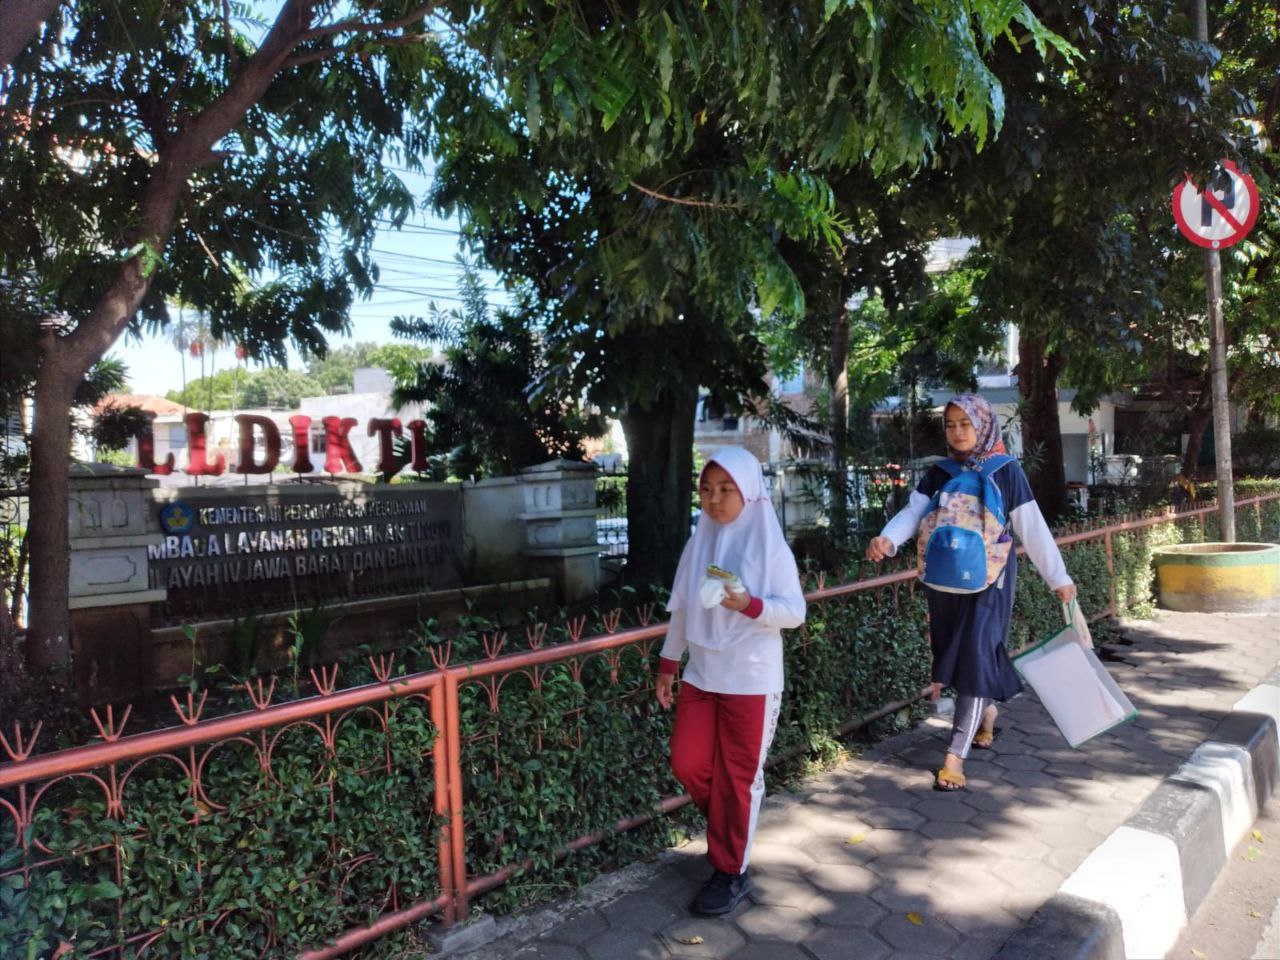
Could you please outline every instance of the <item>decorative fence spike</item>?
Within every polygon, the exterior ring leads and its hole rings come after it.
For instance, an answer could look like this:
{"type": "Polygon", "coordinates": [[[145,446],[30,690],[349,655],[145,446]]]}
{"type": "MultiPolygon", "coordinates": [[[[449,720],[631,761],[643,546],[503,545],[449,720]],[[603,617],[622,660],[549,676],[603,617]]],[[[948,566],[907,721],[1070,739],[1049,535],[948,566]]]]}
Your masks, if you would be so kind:
{"type": "Polygon", "coordinates": [[[538,650],[543,646],[548,630],[549,624],[539,621],[531,627],[526,625],[526,636],[529,649],[534,650],[538,650]]]}
{"type": "Polygon", "coordinates": [[[29,739],[24,742],[20,725],[16,720],[13,725],[14,731],[14,739],[12,744],[5,737],[2,731],[0,731],[0,745],[11,760],[15,762],[28,759],[37,741],[43,725],[43,721],[38,721],[29,739]]]}
{"type": "Polygon", "coordinates": [[[567,621],[566,626],[566,630],[571,641],[576,642],[580,640],[583,634],[587,619],[585,614],[567,621]]]}
{"type": "Polygon", "coordinates": [[[119,740],[127,723],[132,711],[131,703],[126,708],[117,726],[114,719],[114,706],[108,705],[106,709],[106,718],[105,725],[96,708],[90,708],[91,717],[103,740],[107,742],[113,742],[119,740]]]}
{"type": "Polygon", "coordinates": [[[331,669],[324,666],[319,666],[319,675],[317,675],[316,668],[311,668],[309,672],[313,682],[321,696],[331,696],[336,688],[336,682],[339,670],[339,665],[335,663],[331,669]]]}
{"type": "Polygon", "coordinates": [[[604,633],[611,635],[617,633],[618,626],[621,620],[622,612],[621,608],[615,608],[608,613],[601,616],[601,622],[604,628],[604,633]]]}
{"type": "Polygon", "coordinates": [[[371,668],[375,676],[379,681],[384,683],[389,682],[394,664],[395,656],[394,651],[389,654],[380,654],[375,658],[372,654],[368,658],[371,668]]]}
{"type": "Polygon", "coordinates": [[[270,683],[264,691],[262,678],[258,678],[254,681],[245,681],[243,685],[256,710],[264,710],[270,706],[277,683],[277,677],[273,674],[270,679],[270,683]]]}
{"type": "Polygon", "coordinates": [[[429,653],[432,661],[438,670],[442,670],[446,668],[450,662],[452,649],[452,638],[445,640],[444,644],[434,644],[429,649],[429,653]]]}
{"type": "Polygon", "coordinates": [[[487,658],[491,660],[495,659],[499,656],[508,636],[504,630],[491,635],[487,633],[482,633],[482,645],[487,658]]]}
{"type": "Polygon", "coordinates": [[[193,692],[189,691],[186,696],[186,705],[185,709],[174,694],[170,696],[170,701],[182,725],[191,726],[199,722],[208,696],[208,690],[204,690],[197,705],[195,701],[193,692]]]}
{"type": "Polygon", "coordinates": [[[641,626],[648,626],[652,620],[656,605],[652,601],[636,606],[636,613],[638,621],[641,626]]]}

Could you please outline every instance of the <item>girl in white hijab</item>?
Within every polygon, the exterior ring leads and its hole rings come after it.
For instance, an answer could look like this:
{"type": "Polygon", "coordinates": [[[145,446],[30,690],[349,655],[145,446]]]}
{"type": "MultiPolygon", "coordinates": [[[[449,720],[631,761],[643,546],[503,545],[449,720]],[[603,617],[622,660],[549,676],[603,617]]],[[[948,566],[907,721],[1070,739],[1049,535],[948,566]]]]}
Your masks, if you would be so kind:
{"type": "Polygon", "coordinates": [[[692,902],[693,911],[711,916],[730,912],[750,889],[747,867],[758,813],[764,794],[763,767],[776,727],[784,681],[781,630],[799,627],[805,619],[805,601],[795,561],[767,493],[759,460],[741,447],[720,448],[707,463],[698,482],[702,511],[696,530],[683,551],[667,605],[671,618],[661,656],[656,695],[664,709],[672,706],[674,681],[683,654],[689,653],[678,697],[671,747],[673,771],[707,819],[708,858],[714,874],[692,902]]]}

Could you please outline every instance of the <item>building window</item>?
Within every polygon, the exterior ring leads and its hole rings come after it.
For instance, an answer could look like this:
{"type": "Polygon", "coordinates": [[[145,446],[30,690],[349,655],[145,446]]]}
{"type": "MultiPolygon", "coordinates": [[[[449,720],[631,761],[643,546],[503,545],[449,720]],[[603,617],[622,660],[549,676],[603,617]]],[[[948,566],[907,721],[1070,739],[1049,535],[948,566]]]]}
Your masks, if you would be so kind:
{"type": "Polygon", "coordinates": [[[326,432],[324,428],[317,429],[313,428],[310,432],[310,448],[312,453],[322,454],[326,452],[326,432]]]}

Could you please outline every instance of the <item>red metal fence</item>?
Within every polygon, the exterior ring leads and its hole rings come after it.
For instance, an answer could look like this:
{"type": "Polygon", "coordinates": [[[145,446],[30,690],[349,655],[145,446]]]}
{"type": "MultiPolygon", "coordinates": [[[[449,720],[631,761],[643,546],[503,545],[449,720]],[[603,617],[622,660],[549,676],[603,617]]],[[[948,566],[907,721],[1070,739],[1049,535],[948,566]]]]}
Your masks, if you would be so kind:
{"type": "MultiPolygon", "coordinates": [[[[579,691],[589,673],[611,692],[607,709],[627,712],[627,722],[649,722],[652,697],[650,662],[666,628],[647,606],[637,611],[638,626],[622,629],[620,609],[601,616],[602,633],[585,637],[586,617],[568,623],[563,642],[549,643],[546,624],[527,627],[523,650],[507,652],[503,633],[483,637],[483,659],[453,664],[449,644],[433,649],[434,670],[394,677],[392,657],[370,658],[375,683],[338,691],[336,667],[311,671],[317,697],[275,704],[276,680],[244,684],[252,708],[229,716],[204,719],[205,697],[171,698],[179,725],[125,737],[129,710],[93,714],[102,742],[32,756],[39,729],[0,736],[8,762],[0,765],[0,852],[0,885],[18,876],[28,890],[42,871],[108,870],[115,883],[101,887],[114,905],[113,926],[81,955],[127,957],[157,955],[175,916],[157,918],[124,895],[128,875],[163,869],[145,862],[149,831],[186,830],[195,839],[207,824],[234,815],[252,818],[253,810],[230,795],[246,781],[221,782],[227,754],[246,755],[261,784],[283,783],[287,756],[306,755],[309,773],[293,786],[328,838],[327,856],[306,878],[327,877],[322,894],[334,901],[347,921],[346,931],[301,954],[311,960],[336,956],[431,915],[451,923],[466,917],[472,900],[531,864],[498,828],[497,836],[477,838],[473,829],[483,801],[463,797],[468,777],[506,776],[504,769],[486,770],[486,750],[511,735],[501,704],[535,702],[552,684],[569,684],[579,691]],[[370,788],[405,791],[406,805],[424,804],[403,821],[358,833],[342,821],[348,791],[370,788]],[[140,809],[157,795],[147,785],[151,764],[176,766],[187,817],[183,825],[148,822],[140,809]],[[67,796],[89,784],[104,817],[97,840],[57,838],[67,796]],[[383,875],[377,866],[393,845],[405,868],[383,875]]],[[[1216,508],[1125,519],[1106,526],[1069,529],[1057,539],[1062,546],[1100,545],[1106,554],[1110,601],[1093,609],[1093,619],[1118,612],[1114,556],[1116,538],[1161,524],[1198,522],[1202,527],[1216,508]]],[[[200,914],[204,932],[256,925],[264,957],[278,939],[271,912],[254,904],[260,890],[228,903],[206,903],[203,885],[193,886],[191,915],[200,914]]],[[[914,593],[915,569],[904,569],[828,588],[821,580],[807,598],[815,606],[873,596],[877,606],[893,607],[914,593]]],[[[596,729],[580,704],[543,724],[530,724],[533,757],[558,749],[569,755],[596,729]]],[[[653,802],[563,843],[559,857],[650,821],[687,803],[686,796],[662,794],[655,784],[653,802]]],[[[905,706],[924,693],[917,684],[907,695],[861,717],[846,717],[840,733],[905,706]]],[[[1252,506],[1261,531],[1263,505],[1280,500],[1277,494],[1238,501],[1239,513],[1252,506]]],[[[216,858],[193,839],[195,875],[216,858]]],[[[484,811],[488,824],[518,821],[517,811],[484,811]]]]}

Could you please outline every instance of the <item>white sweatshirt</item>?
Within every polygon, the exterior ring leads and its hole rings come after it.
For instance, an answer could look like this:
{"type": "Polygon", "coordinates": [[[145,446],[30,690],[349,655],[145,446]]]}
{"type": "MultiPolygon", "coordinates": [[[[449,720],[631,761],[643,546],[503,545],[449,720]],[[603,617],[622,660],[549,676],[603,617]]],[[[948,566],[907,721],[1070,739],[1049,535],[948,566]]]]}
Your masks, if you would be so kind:
{"type": "Polygon", "coordinates": [[[689,658],[682,675],[684,680],[706,692],[729,694],[769,694],[782,692],[784,684],[782,638],[781,630],[799,627],[804,622],[806,606],[803,594],[798,588],[794,595],[754,598],[744,613],[725,611],[728,615],[742,618],[742,638],[736,642],[720,649],[706,648],[687,636],[685,609],[673,611],[660,657],[678,663],[687,649],[689,658]]]}

